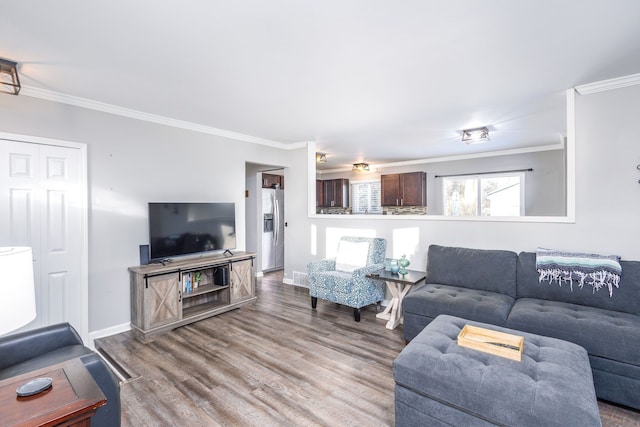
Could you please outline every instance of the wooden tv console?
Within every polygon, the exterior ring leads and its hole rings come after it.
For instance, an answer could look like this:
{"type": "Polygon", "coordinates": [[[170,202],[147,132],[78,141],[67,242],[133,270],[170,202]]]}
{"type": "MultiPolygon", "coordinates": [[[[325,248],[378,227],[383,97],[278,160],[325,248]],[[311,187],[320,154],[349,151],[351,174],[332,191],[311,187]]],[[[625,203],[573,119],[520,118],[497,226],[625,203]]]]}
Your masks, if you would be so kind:
{"type": "Polygon", "coordinates": [[[168,263],[130,267],[131,295],[131,325],[134,336],[139,340],[144,342],[155,336],[187,324],[234,309],[255,301],[255,269],[254,265],[255,253],[237,251],[232,255],[214,255],[175,261],[168,263]],[[194,279],[199,276],[200,282],[196,288],[194,279]],[[192,282],[191,290],[187,285],[192,282]]]}

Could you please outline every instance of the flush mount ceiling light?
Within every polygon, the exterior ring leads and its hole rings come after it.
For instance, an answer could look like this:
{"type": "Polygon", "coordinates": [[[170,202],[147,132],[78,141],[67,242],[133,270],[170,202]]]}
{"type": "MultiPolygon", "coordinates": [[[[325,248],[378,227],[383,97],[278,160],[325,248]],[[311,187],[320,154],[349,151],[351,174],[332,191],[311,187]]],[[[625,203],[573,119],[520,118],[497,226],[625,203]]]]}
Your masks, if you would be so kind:
{"type": "Polygon", "coordinates": [[[316,153],[316,162],[319,163],[327,163],[327,158],[325,153],[318,153],[320,152],[316,153]]]}
{"type": "Polygon", "coordinates": [[[369,172],[369,164],[361,162],[359,163],[354,163],[353,166],[352,170],[356,172],[369,172]]]}
{"type": "Polygon", "coordinates": [[[17,70],[17,63],[15,62],[0,58],[0,92],[16,95],[18,94],[21,88],[17,70]]]}
{"type": "Polygon", "coordinates": [[[468,129],[462,131],[462,141],[468,144],[473,144],[482,143],[490,141],[489,135],[489,131],[487,127],[480,127],[478,128],[468,129]]]}

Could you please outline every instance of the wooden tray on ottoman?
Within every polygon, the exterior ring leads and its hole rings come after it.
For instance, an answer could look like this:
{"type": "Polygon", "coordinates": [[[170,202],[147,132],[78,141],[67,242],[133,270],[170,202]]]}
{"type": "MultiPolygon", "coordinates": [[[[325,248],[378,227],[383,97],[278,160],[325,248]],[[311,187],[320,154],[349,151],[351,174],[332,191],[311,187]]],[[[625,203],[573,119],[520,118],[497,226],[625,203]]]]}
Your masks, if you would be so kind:
{"type": "Polygon", "coordinates": [[[513,360],[521,361],[524,345],[524,337],[469,325],[465,325],[460,331],[457,338],[457,342],[459,346],[470,348],[513,360]]]}

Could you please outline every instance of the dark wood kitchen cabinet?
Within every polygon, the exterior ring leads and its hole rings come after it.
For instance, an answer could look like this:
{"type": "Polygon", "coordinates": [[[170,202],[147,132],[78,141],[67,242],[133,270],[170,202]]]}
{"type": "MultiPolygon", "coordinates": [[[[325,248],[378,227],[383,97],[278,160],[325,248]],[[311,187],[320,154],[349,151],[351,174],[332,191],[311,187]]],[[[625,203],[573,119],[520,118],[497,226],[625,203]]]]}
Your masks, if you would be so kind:
{"type": "Polygon", "coordinates": [[[316,206],[319,207],[323,207],[324,205],[324,194],[323,181],[321,180],[316,180],[316,206]]]}
{"type": "Polygon", "coordinates": [[[381,196],[382,206],[426,206],[426,172],[413,172],[409,173],[381,175],[381,196]]]}
{"type": "Polygon", "coordinates": [[[330,180],[322,180],[322,200],[321,207],[349,207],[349,179],[332,179],[330,180]]]}
{"type": "Polygon", "coordinates": [[[262,188],[274,188],[279,187],[280,189],[284,189],[284,176],[264,173],[262,173],[262,188]]]}

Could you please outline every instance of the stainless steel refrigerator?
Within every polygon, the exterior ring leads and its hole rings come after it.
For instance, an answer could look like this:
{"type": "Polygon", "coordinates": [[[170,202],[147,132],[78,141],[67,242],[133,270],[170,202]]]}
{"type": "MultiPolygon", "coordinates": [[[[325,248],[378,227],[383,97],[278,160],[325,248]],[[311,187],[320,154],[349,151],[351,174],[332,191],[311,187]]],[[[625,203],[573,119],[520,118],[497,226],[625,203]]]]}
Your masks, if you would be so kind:
{"type": "Polygon", "coordinates": [[[262,210],[263,224],[262,247],[262,272],[267,271],[276,270],[284,268],[284,190],[278,189],[262,189],[262,210]]]}

